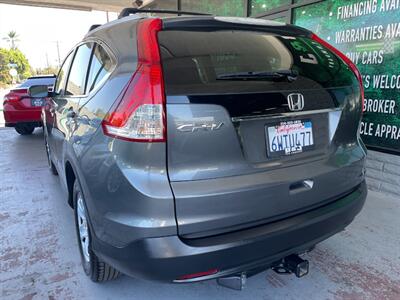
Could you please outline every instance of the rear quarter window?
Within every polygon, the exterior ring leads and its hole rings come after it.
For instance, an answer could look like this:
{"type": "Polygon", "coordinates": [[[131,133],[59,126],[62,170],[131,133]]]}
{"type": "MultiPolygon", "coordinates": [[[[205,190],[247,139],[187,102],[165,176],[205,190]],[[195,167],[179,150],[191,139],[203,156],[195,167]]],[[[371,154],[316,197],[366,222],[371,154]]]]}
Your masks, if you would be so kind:
{"type": "Polygon", "coordinates": [[[88,75],[88,80],[86,89],[86,93],[90,93],[90,92],[98,87],[103,80],[105,78],[111,73],[114,66],[111,58],[103,47],[102,45],[96,44],[92,55],[90,67],[88,75]]]}

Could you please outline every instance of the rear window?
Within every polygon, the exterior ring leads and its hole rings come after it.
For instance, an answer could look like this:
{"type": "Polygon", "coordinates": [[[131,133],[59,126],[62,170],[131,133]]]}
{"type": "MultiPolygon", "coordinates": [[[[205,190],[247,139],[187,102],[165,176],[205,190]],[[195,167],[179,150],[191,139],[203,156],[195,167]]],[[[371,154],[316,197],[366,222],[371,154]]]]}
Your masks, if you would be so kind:
{"type": "Polygon", "coordinates": [[[42,78],[36,78],[28,79],[19,85],[20,88],[27,88],[31,86],[40,85],[45,85],[53,87],[52,86],[54,85],[55,79],[54,77],[46,77],[42,78]]]}
{"type": "Polygon", "coordinates": [[[340,58],[330,51],[308,37],[281,36],[263,32],[232,30],[210,31],[205,32],[197,31],[171,31],[161,31],[158,36],[166,85],[166,94],[171,95],[205,94],[226,93],[243,93],[260,92],[273,90],[308,89],[338,87],[351,85],[357,83],[353,74],[340,58]],[[221,80],[221,76],[246,72],[273,72],[289,70],[298,73],[297,80],[290,82],[286,80],[221,80]]]}

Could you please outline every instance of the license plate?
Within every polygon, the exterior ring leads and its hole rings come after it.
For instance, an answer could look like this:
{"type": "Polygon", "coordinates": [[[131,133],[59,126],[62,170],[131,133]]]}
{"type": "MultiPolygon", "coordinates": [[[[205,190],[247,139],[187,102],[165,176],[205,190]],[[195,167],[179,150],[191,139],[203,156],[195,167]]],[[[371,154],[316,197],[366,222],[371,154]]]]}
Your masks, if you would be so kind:
{"type": "Polygon", "coordinates": [[[281,122],[273,126],[266,127],[266,131],[268,144],[268,152],[269,156],[290,155],[301,153],[312,148],[314,144],[312,126],[312,122],[308,120],[297,120],[291,121],[281,122]]]}
{"type": "Polygon", "coordinates": [[[31,105],[34,107],[40,107],[44,105],[44,99],[42,98],[33,98],[31,101],[31,105]]]}

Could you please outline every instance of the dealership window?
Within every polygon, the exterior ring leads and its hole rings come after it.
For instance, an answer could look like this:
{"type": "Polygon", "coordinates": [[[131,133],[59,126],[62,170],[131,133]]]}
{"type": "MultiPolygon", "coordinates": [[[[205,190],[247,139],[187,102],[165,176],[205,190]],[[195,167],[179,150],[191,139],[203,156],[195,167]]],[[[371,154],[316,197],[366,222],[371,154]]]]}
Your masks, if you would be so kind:
{"type": "Polygon", "coordinates": [[[181,10],[201,12],[210,13],[217,15],[226,16],[245,16],[245,9],[247,1],[245,0],[232,0],[228,1],[224,0],[181,0],[181,10]]]}
{"type": "Polygon", "coordinates": [[[283,6],[291,4],[292,0],[251,0],[251,14],[252,16],[264,13],[269,10],[270,10],[283,6]]]}
{"type": "Polygon", "coordinates": [[[150,3],[146,8],[156,9],[175,10],[178,8],[178,4],[177,0],[163,0],[161,1],[155,1],[150,3]]]}
{"type": "MultiPolygon", "coordinates": [[[[293,0],[294,5],[295,4],[300,3],[304,3],[309,1],[306,0],[293,0]]],[[[315,1],[318,2],[322,2],[320,1],[315,1]]]]}
{"type": "Polygon", "coordinates": [[[400,153],[400,120],[399,116],[400,110],[400,76],[399,71],[400,49],[399,19],[400,7],[395,5],[391,2],[378,1],[371,5],[365,5],[360,8],[359,1],[353,0],[329,0],[295,8],[292,14],[294,24],[311,30],[343,52],[356,63],[364,78],[365,96],[365,108],[360,134],[366,145],[373,149],[400,153]]]}
{"type": "MultiPolygon", "coordinates": [[[[153,9],[172,10],[178,10],[178,0],[160,0],[156,1],[153,1],[146,5],[145,9],[153,9]]],[[[177,15],[172,14],[167,14],[157,13],[153,15],[156,15],[162,17],[175,16],[177,15]]]]}
{"type": "Polygon", "coordinates": [[[316,33],[326,35],[326,39],[329,41],[331,38],[330,33],[334,33],[330,28],[331,25],[335,25],[337,22],[336,17],[335,10],[334,6],[336,6],[333,1],[326,1],[318,3],[300,7],[293,10],[293,18],[292,23],[312,30],[316,33]]]}
{"type": "Polygon", "coordinates": [[[273,18],[273,21],[285,23],[289,23],[288,20],[287,16],[281,16],[283,17],[279,17],[273,18]]]}

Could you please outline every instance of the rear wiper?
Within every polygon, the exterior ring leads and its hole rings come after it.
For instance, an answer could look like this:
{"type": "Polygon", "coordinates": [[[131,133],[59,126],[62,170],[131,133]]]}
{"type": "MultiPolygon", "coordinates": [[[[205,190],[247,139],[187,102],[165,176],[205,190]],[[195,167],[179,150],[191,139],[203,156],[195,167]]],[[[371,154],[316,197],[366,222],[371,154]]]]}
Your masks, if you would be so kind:
{"type": "Polygon", "coordinates": [[[227,73],[216,76],[218,80],[265,80],[278,81],[287,79],[290,82],[295,81],[298,76],[298,72],[294,70],[280,70],[276,71],[272,71],[250,72],[227,73]]]}

